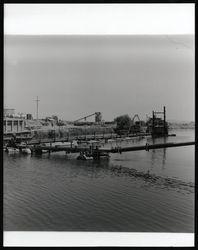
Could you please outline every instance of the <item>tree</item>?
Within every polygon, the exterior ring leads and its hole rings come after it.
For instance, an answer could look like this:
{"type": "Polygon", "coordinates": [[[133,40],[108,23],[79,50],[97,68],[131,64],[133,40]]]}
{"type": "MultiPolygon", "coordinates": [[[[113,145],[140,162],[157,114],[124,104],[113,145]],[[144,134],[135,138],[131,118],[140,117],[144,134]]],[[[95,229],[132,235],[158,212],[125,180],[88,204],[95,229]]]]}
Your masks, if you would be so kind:
{"type": "Polygon", "coordinates": [[[128,131],[130,129],[132,122],[131,118],[126,114],[127,115],[123,115],[115,118],[114,121],[115,121],[117,125],[116,127],[116,131],[122,130],[126,130],[128,131]]]}

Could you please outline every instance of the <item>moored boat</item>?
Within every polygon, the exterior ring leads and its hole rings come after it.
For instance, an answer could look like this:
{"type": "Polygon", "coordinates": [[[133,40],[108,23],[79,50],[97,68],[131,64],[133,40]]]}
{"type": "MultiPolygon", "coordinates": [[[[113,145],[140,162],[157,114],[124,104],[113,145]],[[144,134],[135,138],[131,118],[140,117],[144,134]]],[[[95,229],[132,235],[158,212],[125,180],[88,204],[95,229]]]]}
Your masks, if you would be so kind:
{"type": "Polygon", "coordinates": [[[11,147],[7,147],[5,151],[8,153],[19,153],[20,152],[18,148],[11,147]]]}
{"type": "Polygon", "coordinates": [[[89,156],[85,154],[80,154],[77,158],[77,160],[93,160],[93,156],[89,156]]]}

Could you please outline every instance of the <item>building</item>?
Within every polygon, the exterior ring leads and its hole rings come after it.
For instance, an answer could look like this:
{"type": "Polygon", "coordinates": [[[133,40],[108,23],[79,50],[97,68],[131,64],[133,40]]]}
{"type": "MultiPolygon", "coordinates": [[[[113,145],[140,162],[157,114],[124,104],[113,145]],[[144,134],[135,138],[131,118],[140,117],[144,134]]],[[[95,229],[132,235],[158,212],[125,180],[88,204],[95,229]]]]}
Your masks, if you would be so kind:
{"type": "Polygon", "coordinates": [[[157,136],[167,135],[168,133],[168,126],[167,122],[161,119],[162,118],[155,117],[154,118],[150,118],[147,123],[147,131],[148,133],[152,133],[152,135],[159,135],[157,136]]]}
{"type": "Polygon", "coordinates": [[[3,125],[4,129],[4,133],[14,133],[23,132],[25,128],[25,120],[20,118],[18,118],[4,117],[3,125]]]}
{"type": "Polygon", "coordinates": [[[152,118],[149,118],[148,122],[147,120],[147,132],[152,134],[152,136],[167,136],[168,134],[168,123],[166,121],[166,108],[164,105],[163,110],[164,111],[152,111],[152,118]],[[158,114],[163,115],[163,119],[156,116],[158,114]]]}
{"type": "Polygon", "coordinates": [[[15,109],[4,109],[4,115],[3,128],[4,134],[11,133],[20,133],[24,131],[25,129],[25,119],[21,116],[19,116],[15,115],[15,109]]]}
{"type": "Polygon", "coordinates": [[[23,114],[17,115],[15,115],[15,110],[13,109],[4,109],[3,131],[3,144],[5,144],[10,141],[13,137],[14,136],[16,140],[20,140],[18,141],[30,139],[32,137],[31,132],[30,130],[26,129],[26,121],[25,116],[21,115],[23,114]]]}
{"type": "Polygon", "coordinates": [[[27,120],[33,120],[33,118],[32,114],[27,114],[26,117],[27,120]]]}
{"type": "Polygon", "coordinates": [[[15,109],[11,109],[5,108],[4,111],[4,117],[13,117],[15,113],[15,109]]]}

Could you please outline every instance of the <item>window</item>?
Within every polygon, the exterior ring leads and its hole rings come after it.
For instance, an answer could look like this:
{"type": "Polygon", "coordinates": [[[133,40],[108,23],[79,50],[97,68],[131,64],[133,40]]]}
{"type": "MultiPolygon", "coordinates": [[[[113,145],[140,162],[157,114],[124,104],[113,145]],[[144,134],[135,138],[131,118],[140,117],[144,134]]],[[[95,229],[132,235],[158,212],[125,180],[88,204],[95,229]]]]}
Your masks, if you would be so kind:
{"type": "Polygon", "coordinates": [[[8,126],[12,126],[12,121],[8,121],[7,124],[8,126]]]}

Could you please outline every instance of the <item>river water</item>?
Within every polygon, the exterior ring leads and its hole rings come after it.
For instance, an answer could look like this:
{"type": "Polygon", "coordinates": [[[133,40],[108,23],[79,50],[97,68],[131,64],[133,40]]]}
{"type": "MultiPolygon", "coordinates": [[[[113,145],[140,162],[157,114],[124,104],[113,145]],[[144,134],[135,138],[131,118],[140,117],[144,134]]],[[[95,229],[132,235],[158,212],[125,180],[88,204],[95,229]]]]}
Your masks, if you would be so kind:
{"type": "MultiPolygon", "coordinates": [[[[37,156],[15,154],[9,155],[4,151],[4,231],[88,231],[143,232],[194,232],[194,146],[185,146],[172,148],[111,154],[109,159],[82,161],[76,160],[77,154],[66,154],[62,152],[37,156]]],[[[191,129],[187,130],[174,130],[169,133],[176,133],[176,137],[167,137],[166,142],[194,141],[195,131],[191,129]]],[[[117,142],[117,145],[142,145],[146,143],[155,143],[164,142],[164,138],[159,138],[154,141],[150,138],[134,139],[127,142],[117,142]]],[[[114,141],[104,146],[114,146],[114,141]]]]}

